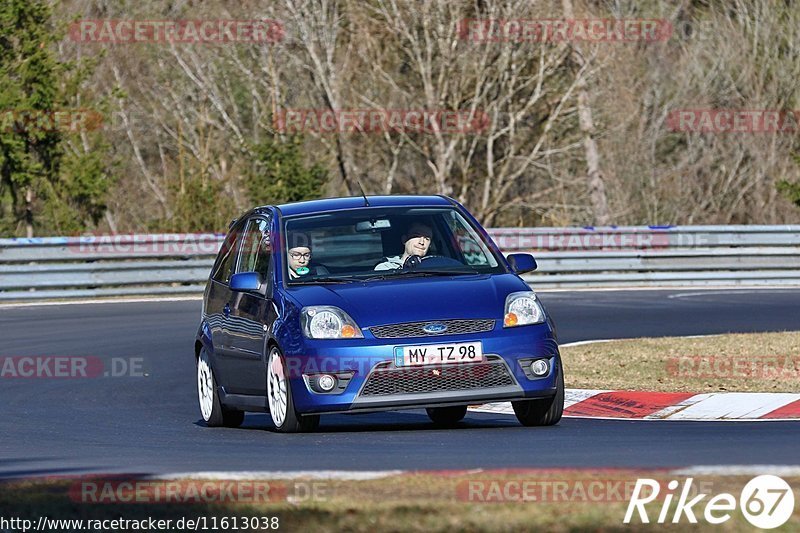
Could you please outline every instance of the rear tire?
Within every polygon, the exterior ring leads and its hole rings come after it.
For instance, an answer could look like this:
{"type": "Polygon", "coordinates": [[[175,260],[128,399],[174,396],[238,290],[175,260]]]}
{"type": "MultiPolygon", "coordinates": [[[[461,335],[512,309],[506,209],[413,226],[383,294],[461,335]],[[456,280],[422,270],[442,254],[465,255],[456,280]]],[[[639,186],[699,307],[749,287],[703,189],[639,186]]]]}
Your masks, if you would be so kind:
{"type": "Polygon", "coordinates": [[[243,423],[245,414],[243,411],[228,409],[221,404],[218,393],[217,383],[206,352],[204,348],[200,352],[197,363],[197,375],[198,395],[201,413],[205,422],[208,427],[238,427],[243,423]]]}
{"type": "Polygon", "coordinates": [[[268,360],[267,371],[267,396],[270,414],[276,431],[285,433],[310,432],[318,428],[320,419],[319,415],[300,415],[295,412],[291,391],[291,382],[286,376],[286,365],[282,355],[277,347],[272,347],[268,360]]]}
{"type": "Polygon", "coordinates": [[[517,418],[522,425],[531,427],[534,426],[548,426],[557,424],[562,417],[564,402],[564,381],[562,367],[559,360],[557,368],[558,373],[556,394],[551,398],[517,401],[511,402],[517,418]]]}
{"type": "Polygon", "coordinates": [[[437,426],[448,427],[454,426],[465,417],[467,410],[467,405],[455,406],[443,407],[427,408],[426,410],[429,417],[437,426]]]}

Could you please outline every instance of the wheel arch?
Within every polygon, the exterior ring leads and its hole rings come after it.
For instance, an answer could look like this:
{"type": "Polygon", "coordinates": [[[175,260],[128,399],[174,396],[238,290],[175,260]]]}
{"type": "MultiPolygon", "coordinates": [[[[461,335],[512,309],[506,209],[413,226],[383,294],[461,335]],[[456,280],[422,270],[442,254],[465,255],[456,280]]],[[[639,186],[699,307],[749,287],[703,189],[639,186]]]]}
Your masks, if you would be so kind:
{"type": "Polygon", "coordinates": [[[204,320],[198,329],[195,340],[194,348],[195,356],[195,361],[199,360],[200,352],[204,347],[209,354],[209,357],[213,353],[213,345],[211,339],[211,333],[208,325],[204,320]]]}

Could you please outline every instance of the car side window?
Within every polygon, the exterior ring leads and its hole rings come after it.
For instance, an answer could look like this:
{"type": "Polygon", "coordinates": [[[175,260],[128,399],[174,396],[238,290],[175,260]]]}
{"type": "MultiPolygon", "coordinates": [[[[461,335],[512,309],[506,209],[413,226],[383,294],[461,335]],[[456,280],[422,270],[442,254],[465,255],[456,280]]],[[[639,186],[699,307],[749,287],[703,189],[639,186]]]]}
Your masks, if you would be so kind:
{"type": "Polygon", "coordinates": [[[233,268],[241,243],[242,229],[244,225],[242,222],[238,222],[232,227],[222,245],[211,276],[212,280],[224,283],[228,283],[233,272],[233,268]]]}
{"type": "Polygon", "coordinates": [[[489,251],[481,242],[479,238],[469,226],[469,224],[457,213],[454,211],[445,219],[453,236],[453,242],[464,259],[465,263],[470,266],[487,266],[496,267],[497,263],[489,251]]]}
{"type": "Polygon", "coordinates": [[[246,229],[242,249],[236,269],[236,273],[243,272],[257,272],[261,274],[262,278],[266,278],[268,274],[271,257],[271,247],[269,227],[269,222],[268,218],[258,217],[249,220],[246,229]]]}

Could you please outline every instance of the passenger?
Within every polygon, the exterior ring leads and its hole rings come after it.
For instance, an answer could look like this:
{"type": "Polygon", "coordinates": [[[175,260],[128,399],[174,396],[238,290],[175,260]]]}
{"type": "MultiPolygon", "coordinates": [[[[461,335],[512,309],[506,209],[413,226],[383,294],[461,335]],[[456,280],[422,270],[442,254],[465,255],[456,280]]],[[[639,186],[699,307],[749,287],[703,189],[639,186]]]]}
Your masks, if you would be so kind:
{"type": "Polygon", "coordinates": [[[374,270],[390,270],[403,268],[406,260],[412,256],[425,257],[430,247],[432,236],[432,231],[430,227],[421,223],[413,223],[401,238],[404,245],[404,253],[399,256],[388,257],[382,262],[376,266],[374,270]]]}
{"type": "Polygon", "coordinates": [[[326,275],[330,272],[323,266],[319,265],[317,266],[311,265],[311,259],[312,253],[311,248],[312,242],[309,234],[302,232],[298,232],[291,235],[290,245],[295,245],[288,250],[289,279],[296,279],[310,275],[326,275]]]}

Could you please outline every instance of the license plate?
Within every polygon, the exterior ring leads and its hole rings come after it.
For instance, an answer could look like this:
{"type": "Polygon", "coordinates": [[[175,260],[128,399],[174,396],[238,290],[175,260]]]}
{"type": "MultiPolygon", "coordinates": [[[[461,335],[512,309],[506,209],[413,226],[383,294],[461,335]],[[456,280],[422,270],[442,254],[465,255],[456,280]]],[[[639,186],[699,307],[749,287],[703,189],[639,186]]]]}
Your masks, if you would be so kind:
{"type": "Polygon", "coordinates": [[[415,366],[439,364],[449,364],[479,362],[483,361],[482,342],[468,342],[466,343],[436,344],[413,346],[394,347],[395,366],[415,366]]]}

